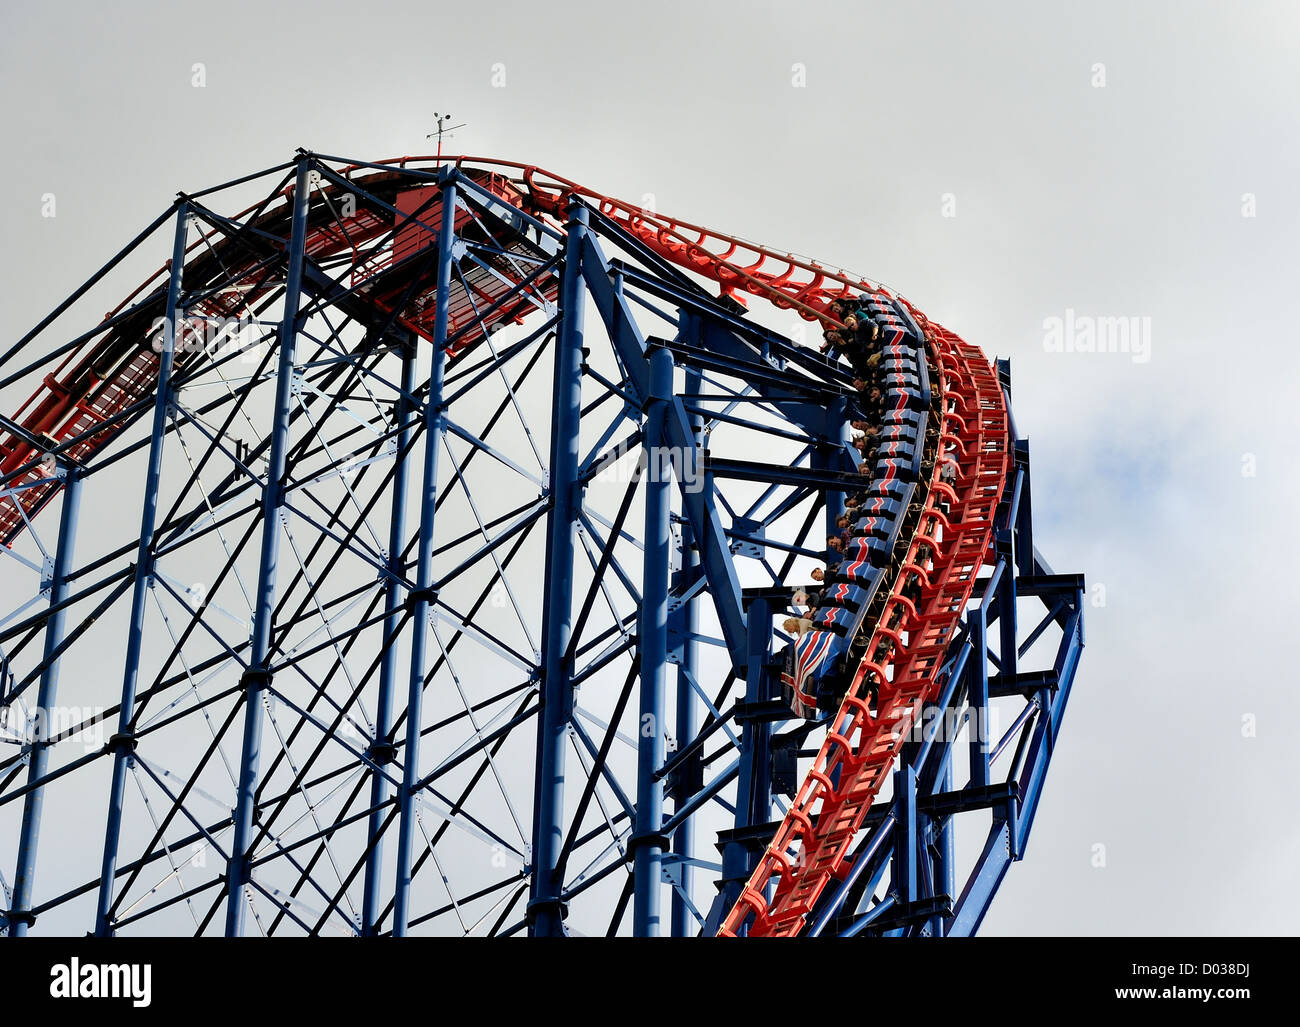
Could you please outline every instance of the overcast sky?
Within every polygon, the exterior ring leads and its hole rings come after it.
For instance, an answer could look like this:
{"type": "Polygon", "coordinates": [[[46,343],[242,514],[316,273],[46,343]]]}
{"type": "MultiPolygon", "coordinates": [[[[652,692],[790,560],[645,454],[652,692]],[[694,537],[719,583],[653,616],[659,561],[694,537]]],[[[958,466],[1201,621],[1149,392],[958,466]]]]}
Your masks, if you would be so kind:
{"type": "Polygon", "coordinates": [[[9,346],[164,207],[178,189],[196,190],[291,157],[295,147],[367,159],[429,152],[435,110],[467,122],[447,149],[534,163],[633,201],[652,193],[658,210],[847,267],[897,288],[929,315],[1012,365],[1016,422],[1032,442],[1037,545],[1059,571],[1085,571],[1091,588],[1086,651],[1025,862],[1014,866],[985,925],[986,933],[1295,933],[1300,834],[1294,815],[1298,698],[1293,651],[1295,469],[1297,296],[1300,8],[1288,3],[683,3],[256,3],[5,3],[0,13],[0,135],[6,148],[0,204],[0,338],[9,346]],[[1080,326],[1097,317],[1134,317],[1140,332],[1130,353],[1051,352],[1052,318],[1080,326]],[[43,196],[53,193],[58,216],[42,216],[43,196]]]}

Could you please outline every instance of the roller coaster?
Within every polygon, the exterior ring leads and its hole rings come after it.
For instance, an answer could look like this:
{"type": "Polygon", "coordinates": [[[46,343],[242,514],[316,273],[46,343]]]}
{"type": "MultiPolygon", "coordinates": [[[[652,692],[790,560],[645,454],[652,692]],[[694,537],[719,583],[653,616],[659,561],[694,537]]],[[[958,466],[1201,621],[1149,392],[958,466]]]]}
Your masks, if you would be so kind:
{"type": "Polygon", "coordinates": [[[0,418],[0,881],[7,934],[953,936],[975,934],[1011,864],[1023,857],[1083,645],[1083,576],[1055,573],[1033,545],[1029,447],[1011,416],[1010,371],[877,282],[609,197],[533,165],[465,156],[362,162],[299,150],[289,162],[177,200],[0,359],[0,404],[17,412],[0,418]],[[143,262],[163,238],[172,256],[133,290],[143,262]],[[116,304],[88,331],[77,328],[99,295],[116,304]]]}

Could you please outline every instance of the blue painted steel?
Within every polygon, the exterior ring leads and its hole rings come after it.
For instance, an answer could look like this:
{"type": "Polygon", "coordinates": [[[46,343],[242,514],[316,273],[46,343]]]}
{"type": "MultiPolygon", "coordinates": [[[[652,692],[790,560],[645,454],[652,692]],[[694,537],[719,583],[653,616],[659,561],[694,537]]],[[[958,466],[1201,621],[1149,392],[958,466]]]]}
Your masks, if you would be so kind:
{"type": "Polygon", "coordinates": [[[894,772],[894,792],[896,797],[897,823],[894,834],[895,846],[893,879],[895,892],[901,901],[909,904],[916,901],[918,894],[918,849],[917,776],[911,765],[905,765],[894,772]]]}
{"type": "Polygon", "coordinates": [[[158,495],[168,411],[171,401],[171,377],[174,364],[177,319],[181,312],[180,301],[189,219],[189,206],[183,202],[177,210],[175,233],[168,288],[148,459],[139,544],[137,549],[124,674],[117,731],[111,743],[114,753],[98,898],[95,933],[100,937],[112,934],[111,915],[114,877],[117,863],[126,775],[133,750],[133,721],[148,589],[152,587],[153,543],[157,518],[158,495]]]}
{"type": "MultiPolygon", "coordinates": [[[[846,402],[843,397],[839,397],[829,403],[825,416],[824,435],[834,443],[815,446],[812,459],[812,467],[817,470],[830,471],[847,471],[855,469],[848,465],[845,449],[850,435],[847,421],[846,402]]],[[[825,495],[825,534],[838,534],[837,520],[845,511],[845,491],[827,491],[825,495]]]]}
{"type": "MultiPolygon", "coordinates": [[[[936,818],[927,816],[928,835],[927,842],[933,853],[932,878],[932,893],[952,898],[955,885],[955,841],[951,815],[936,818]]],[[[944,753],[941,767],[928,789],[930,795],[951,791],[953,786],[953,771],[952,754],[949,750],[944,753]]],[[[936,914],[929,919],[931,936],[942,936],[946,930],[944,917],[936,914]]]]}
{"type": "Polygon", "coordinates": [[[965,807],[952,791],[957,750],[955,733],[945,716],[937,716],[920,745],[906,752],[905,767],[895,773],[895,794],[886,817],[865,839],[852,861],[850,872],[831,897],[818,906],[807,933],[819,935],[843,914],[845,898],[857,887],[864,898],[857,917],[839,932],[847,937],[871,930],[892,935],[916,933],[924,924],[933,935],[967,935],[976,933],[1010,864],[1021,857],[1038,802],[1054,740],[1082,648],[1082,578],[1055,575],[1035,555],[1025,564],[1021,548],[1031,529],[1026,512],[1029,504],[1027,444],[1017,441],[1017,465],[996,520],[1000,556],[985,584],[979,604],[967,612],[967,632],[954,641],[948,656],[947,684],[934,712],[967,709],[970,735],[965,744],[971,774],[964,795],[993,788],[990,763],[1003,750],[988,738],[991,664],[998,675],[997,695],[1016,694],[1016,678],[1004,668],[1021,664],[1042,632],[1037,630],[1017,648],[1014,662],[1000,655],[1013,646],[1001,621],[1008,604],[1018,598],[1040,598],[1049,611],[1045,627],[1058,603],[1066,609],[1055,616],[1063,632],[1049,677],[1057,686],[1037,689],[1034,700],[1042,708],[1037,719],[1023,713],[1009,735],[1025,731],[1024,755],[1011,799],[971,799],[972,808],[991,807],[994,826],[958,897],[953,895],[956,884],[953,813],[965,807]],[[954,897],[952,913],[907,917],[908,894],[913,898],[954,897]],[[895,885],[890,898],[863,913],[886,867],[892,867],[895,885]],[[899,837],[898,831],[914,819],[917,829],[911,843],[899,837]],[[945,807],[931,814],[922,804],[942,796],[945,807]],[[999,636],[999,653],[991,652],[987,639],[994,628],[999,636]],[[928,843],[919,860],[911,854],[916,841],[928,843]],[[886,836],[893,839],[892,854],[884,850],[886,836]],[[1022,589],[1017,579],[1022,576],[1032,584],[1022,589]],[[888,924],[881,917],[886,910],[892,914],[888,924]]]}
{"type": "Polygon", "coordinates": [[[1041,796],[1047,770],[1053,753],[1083,647],[1083,586],[1081,576],[1077,586],[1063,585],[1061,591],[1072,599],[1072,609],[1062,626],[1064,632],[1053,666],[1057,680],[1056,689],[1043,688],[1036,694],[1044,712],[1039,715],[1032,740],[1019,779],[1021,798],[1018,831],[1014,837],[1016,851],[1023,852],[1041,796]]]}
{"type": "Polygon", "coordinates": [[[957,903],[953,916],[947,924],[947,935],[952,936],[971,936],[976,934],[996,890],[1004,878],[1012,860],[1010,832],[1005,816],[995,816],[995,825],[987,839],[975,869],[957,903]]]}
{"type": "MultiPolygon", "coordinates": [[[[581,200],[570,205],[565,237],[454,169],[408,172],[420,188],[437,181],[442,187],[432,368],[424,412],[424,474],[414,587],[406,598],[405,503],[409,474],[401,454],[393,475],[387,552],[360,553],[385,580],[375,737],[361,765],[370,776],[367,805],[352,815],[366,832],[360,933],[383,933],[382,844],[394,818],[398,829],[392,932],[402,936],[410,926],[421,729],[429,611],[437,599],[432,568],[440,443],[445,428],[519,472],[508,453],[445,419],[444,365],[449,342],[448,302],[461,257],[484,272],[504,250],[484,220],[524,235],[545,256],[528,280],[537,295],[550,288],[551,268],[560,266],[551,449],[544,490],[549,504],[537,709],[516,713],[516,723],[537,715],[537,759],[526,913],[507,933],[564,934],[567,901],[623,867],[619,860],[583,878],[567,892],[556,864],[566,838],[585,829],[565,819],[565,753],[571,734],[594,756],[598,747],[573,717],[576,651],[600,652],[572,619],[576,530],[583,523],[600,545],[614,546],[582,505],[589,466],[579,464],[580,422],[592,409],[645,411],[644,447],[697,451],[703,422],[752,427],[807,446],[811,467],[715,459],[703,490],[681,490],[682,571],[669,579],[672,491],[659,460],[647,470],[642,582],[608,554],[603,564],[639,602],[636,646],[640,691],[636,803],[605,761],[598,772],[632,826],[631,922],[635,935],[662,934],[661,895],[666,866],[673,879],[671,933],[695,933],[691,889],[697,814],[736,782],[735,828],[722,847],[722,901],[735,901],[771,817],[772,725],[786,714],[773,699],[770,659],[773,614],[786,600],[777,594],[743,597],[730,543],[811,556],[802,545],[761,537],[778,514],[756,511],[772,497],[783,516],[815,490],[826,493],[825,526],[832,533],[858,459],[847,443],[845,391],[852,374],[750,320],[581,200]],[[693,582],[702,577],[734,672],[745,674],[744,701],[715,710],[697,691],[699,624],[693,582]],[[626,380],[607,381],[584,363],[584,306],[590,296],[626,380]],[[408,608],[413,621],[404,745],[393,745],[398,635],[408,608]],[[770,485],[751,509],[729,507],[718,484],[733,477],[770,485]],[[716,413],[702,393],[715,374],[743,381],[747,390],[716,413]],[[679,329],[674,340],[648,339],[632,314],[640,305],[679,329]],[[671,715],[678,751],[695,746],[696,756],[665,775],[664,730],[671,715]],[[735,726],[739,752],[710,754],[714,774],[707,782],[698,755],[735,726]],[[668,661],[678,661],[675,711],[667,710],[666,679],[668,661]],[[454,234],[457,197],[473,215],[462,240],[454,234]],[[602,241],[609,240],[634,262],[605,258],[602,241]],[[402,781],[393,798],[391,762],[400,753],[402,781]],[[673,365],[685,372],[684,396],[673,395],[673,365]],[[583,410],[584,376],[600,394],[583,410]],[[789,423],[782,429],[765,425],[773,408],[789,423]],[[749,418],[746,404],[762,404],[764,419],[749,418]],[[710,708],[710,723],[701,733],[697,711],[710,708]],[[665,793],[674,807],[665,823],[665,793]],[[753,524],[745,539],[733,529],[753,524]]],[[[1083,642],[1081,579],[1055,575],[1032,551],[1028,449],[1011,422],[1016,468],[999,509],[994,540],[999,561],[964,635],[953,641],[940,711],[965,708],[975,720],[969,745],[970,783],[953,790],[963,753],[947,732],[908,746],[889,807],[875,809],[848,875],[810,916],[810,933],[969,933],[977,929],[1006,867],[1022,854],[1083,642]],[[1026,681],[1042,682],[1034,697],[1042,712],[1016,722],[1026,728],[1011,799],[993,784],[985,727],[989,699],[1015,695],[1026,681]],[[952,894],[955,885],[953,811],[993,809],[994,830],[951,915],[914,906],[918,900],[952,894]],[[1050,672],[1024,673],[1016,642],[1017,599],[1042,598],[1065,633],[1050,672]],[[896,892],[881,902],[873,897],[888,871],[896,892]]],[[[244,735],[227,882],[226,932],[239,934],[250,890],[263,699],[270,683],[279,519],[283,504],[300,292],[334,303],[359,320],[369,309],[303,254],[311,154],[298,163],[268,476],[262,497],[262,550],[244,699],[244,735]]],[[[903,307],[870,300],[897,336],[880,367],[900,405],[882,426],[878,467],[894,469],[900,479],[872,494],[859,526],[872,559],[886,564],[919,476],[927,423],[928,369],[915,347],[920,332],[903,307]]],[[[130,736],[153,537],[157,529],[157,490],[171,372],[169,352],[156,399],[121,710],[96,928],[111,934],[122,792],[133,740],[130,736]]],[[[12,933],[26,930],[41,788],[27,792],[12,933]]],[[[47,619],[41,702],[53,696],[63,612],[47,619]]],[[[453,399],[507,358],[494,352],[491,360],[451,375],[453,399]]],[[[464,564],[495,554],[516,535],[513,527],[477,548],[464,564]]],[[[415,429],[399,406],[398,454],[412,453],[415,429]]],[[[593,463],[627,423],[616,417],[590,455],[593,463]]],[[[580,681],[627,651],[631,642],[581,668],[580,681]]],[[[401,393],[415,392],[411,350],[403,359],[401,393]]],[[[69,480],[64,522],[75,527],[77,483],[69,480]]],[[[55,590],[72,556],[62,529],[55,590]]],[[[47,754],[38,746],[28,781],[42,780],[47,754]]],[[[362,199],[391,214],[399,208],[358,187],[362,199]]],[[[169,286],[168,311],[181,301],[178,273],[169,286]]],[[[355,184],[322,167],[323,179],[342,189],[355,184]]],[[[1010,370],[1000,362],[998,375],[1009,394],[1010,370]]],[[[874,588],[881,574],[872,568],[862,585],[874,588]]],[[[542,335],[511,345],[518,353],[542,335]]],[[[1019,649],[1032,650],[1037,631],[1019,649]]]]}
{"type": "MultiPolygon", "coordinates": [[[[768,667],[772,635],[772,609],[769,600],[760,596],[751,602],[747,611],[748,643],[743,721],[741,725],[740,746],[734,825],[737,832],[771,821],[771,723],[754,714],[770,694],[770,671],[768,667]]],[[[731,838],[723,846],[723,908],[733,905],[756,862],[755,853],[743,839],[731,838]]]]}
{"type": "MultiPolygon", "coordinates": [[[[691,682],[698,675],[699,632],[699,613],[696,596],[692,596],[678,613],[684,636],[681,645],[681,657],[676,676],[676,704],[675,737],[679,751],[697,736],[698,729],[697,702],[691,682]]],[[[674,938],[697,934],[697,926],[683,895],[690,896],[693,877],[692,859],[695,845],[695,824],[688,818],[672,833],[672,853],[679,858],[676,866],[677,886],[673,891],[671,903],[671,933],[674,938]]],[[[681,584],[683,589],[691,589],[700,571],[698,555],[689,524],[683,521],[681,525],[681,584]]],[[[688,400],[702,392],[702,376],[694,368],[687,368],[684,377],[684,394],[688,400]]],[[[691,417],[692,438],[699,444],[704,418],[697,415],[691,417]]],[[[699,763],[698,754],[691,762],[699,763]]],[[[674,807],[680,809],[680,798],[674,807]]]]}
{"type": "Polygon", "coordinates": [[[403,548],[406,542],[407,458],[415,434],[414,399],[416,356],[414,339],[403,340],[401,386],[403,396],[396,405],[394,419],[402,425],[396,440],[397,452],[394,466],[388,547],[388,575],[385,587],[384,645],[376,704],[375,733],[370,755],[378,768],[371,771],[370,812],[367,828],[368,846],[363,884],[362,936],[371,936],[380,932],[383,830],[387,817],[385,809],[390,793],[387,770],[395,757],[393,714],[393,703],[397,677],[398,635],[402,622],[402,602],[404,571],[403,548]]]}
{"type": "Polygon", "coordinates": [[[395,893],[393,912],[393,935],[404,936],[408,927],[416,794],[418,789],[421,719],[431,598],[433,547],[434,543],[439,459],[445,419],[443,397],[451,274],[455,255],[455,220],[458,175],[452,170],[441,175],[441,215],[439,232],[435,319],[429,384],[424,408],[424,457],[419,538],[416,562],[415,590],[408,597],[412,610],[411,650],[404,744],[402,752],[403,776],[400,792],[395,893]]]}
{"type": "MultiPolygon", "coordinates": [[[[683,509],[701,549],[701,560],[733,664],[742,667],[746,659],[747,635],[740,600],[740,586],[712,489],[706,488],[683,492],[683,509]]],[[[643,401],[648,392],[648,363],[645,359],[645,341],[625,301],[610,281],[610,267],[592,233],[584,233],[582,240],[583,258],[582,267],[588,288],[628,376],[630,385],[639,401],[643,401]]],[[[668,444],[682,453],[694,447],[690,421],[682,403],[678,399],[667,417],[665,428],[668,444]]]]}
{"type": "Polygon", "coordinates": [[[531,935],[557,936],[563,933],[562,883],[553,874],[563,842],[563,803],[567,726],[572,716],[572,667],[567,654],[572,630],[573,567],[578,516],[577,476],[581,406],[581,372],[584,331],[583,253],[589,215],[586,207],[576,203],[570,210],[560,297],[560,324],[556,342],[552,432],[549,473],[552,506],[547,528],[546,601],[543,616],[543,667],[537,743],[537,765],[532,836],[533,869],[528,908],[531,935]]]}
{"type": "Polygon", "coordinates": [[[888,866],[888,857],[894,837],[898,814],[895,808],[868,836],[854,857],[850,874],[840,886],[832,901],[821,906],[806,933],[810,936],[820,936],[834,916],[840,913],[847,895],[861,879],[866,885],[865,893],[870,896],[888,866]]]}
{"type": "Polygon", "coordinates": [[[665,413],[672,403],[674,362],[670,351],[660,346],[650,356],[650,390],[642,455],[647,462],[643,578],[639,639],[641,685],[638,742],[638,777],[635,834],[633,920],[633,936],[652,937],[660,933],[660,904],[662,868],[663,781],[657,772],[664,762],[665,688],[667,665],[667,633],[672,477],[670,462],[663,458],[665,413]]]}
{"type": "MultiPolygon", "coordinates": [[[[688,636],[682,644],[682,657],[676,673],[677,703],[674,736],[680,749],[696,737],[698,730],[697,704],[691,682],[698,672],[698,643],[695,638],[699,631],[699,616],[696,599],[686,601],[683,617],[684,626],[688,636]]],[[[680,858],[676,865],[677,887],[673,893],[671,907],[671,933],[675,938],[697,934],[698,927],[681,893],[690,895],[693,876],[692,860],[695,846],[695,824],[688,818],[672,835],[672,852],[680,858]]],[[[683,579],[689,581],[698,571],[699,565],[695,548],[689,537],[689,525],[683,525],[683,579]]],[[[679,798],[675,808],[682,806],[679,798]]]]}
{"type": "Polygon", "coordinates": [[[228,862],[225,932],[228,937],[241,935],[247,902],[246,890],[250,876],[250,846],[261,748],[263,698],[270,676],[272,622],[275,600],[281,516],[291,411],[292,381],[294,375],[308,208],[310,200],[309,159],[303,157],[298,160],[282,320],[279,330],[277,376],[270,451],[262,498],[262,530],[259,570],[249,659],[244,677],[244,725],[236,803],[233,815],[234,834],[228,862]]]}
{"type": "Polygon", "coordinates": [[[52,609],[45,626],[43,668],[40,674],[27,780],[30,788],[25,797],[19,839],[11,908],[7,916],[10,936],[25,937],[32,922],[32,893],[44,796],[43,779],[48,769],[50,750],[46,740],[51,720],[50,716],[57,694],[59,658],[56,654],[65,636],[66,610],[58,608],[69,595],[69,583],[79,515],[82,482],[79,470],[74,467],[64,469],[63,501],[57,546],[49,581],[49,604],[52,609]]]}
{"type": "MultiPolygon", "coordinates": [[[[970,779],[972,787],[985,787],[990,781],[989,751],[982,742],[988,735],[988,713],[989,689],[988,660],[984,657],[987,650],[987,606],[983,602],[968,616],[972,644],[978,657],[967,664],[969,679],[968,687],[971,712],[971,730],[969,743],[970,779]]],[[[993,597],[991,592],[986,599],[993,597]]]]}

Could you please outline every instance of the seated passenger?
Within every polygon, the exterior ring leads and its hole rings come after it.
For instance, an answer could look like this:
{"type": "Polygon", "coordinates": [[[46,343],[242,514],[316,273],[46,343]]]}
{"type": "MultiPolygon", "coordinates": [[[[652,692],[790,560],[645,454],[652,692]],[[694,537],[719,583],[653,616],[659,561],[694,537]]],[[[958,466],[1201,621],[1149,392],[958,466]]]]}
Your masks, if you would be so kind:
{"type": "Polygon", "coordinates": [[[851,347],[851,342],[843,333],[835,329],[828,329],[823,331],[823,342],[819,348],[823,354],[839,353],[846,353],[851,347]]]}
{"type": "Polygon", "coordinates": [[[803,635],[813,630],[814,626],[813,621],[807,617],[799,618],[788,617],[784,620],[782,626],[784,631],[793,635],[796,640],[803,637],[803,635]]]}
{"type": "Polygon", "coordinates": [[[871,368],[868,362],[868,357],[858,346],[854,346],[845,352],[853,372],[857,376],[868,376],[871,372],[871,368]]]}
{"type": "Polygon", "coordinates": [[[878,385],[869,384],[866,390],[865,401],[867,408],[872,414],[872,419],[878,422],[882,418],[884,411],[884,396],[878,385]]]}
{"type": "Polygon", "coordinates": [[[811,572],[811,576],[815,582],[827,586],[842,584],[858,584],[852,579],[846,575],[838,573],[838,564],[833,567],[826,569],[816,568],[811,572]]]}
{"type": "Polygon", "coordinates": [[[878,369],[882,356],[880,349],[872,347],[869,343],[859,343],[849,352],[850,360],[856,372],[863,376],[879,373],[878,369]]]}
{"type": "Polygon", "coordinates": [[[792,598],[792,604],[798,616],[812,620],[817,610],[821,605],[822,598],[820,592],[800,589],[795,592],[792,598]],[[801,613],[799,607],[804,607],[801,613]]]}
{"type": "Polygon", "coordinates": [[[860,310],[846,315],[842,320],[846,327],[852,330],[860,342],[868,342],[879,337],[879,327],[860,310]]]}

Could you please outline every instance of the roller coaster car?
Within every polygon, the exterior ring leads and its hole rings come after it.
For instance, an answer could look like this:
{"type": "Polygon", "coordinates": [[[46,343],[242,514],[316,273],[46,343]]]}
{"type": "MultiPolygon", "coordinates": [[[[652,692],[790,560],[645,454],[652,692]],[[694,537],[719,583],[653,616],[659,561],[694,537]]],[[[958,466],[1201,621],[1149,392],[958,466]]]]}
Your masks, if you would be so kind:
{"type": "Polygon", "coordinates": [[[806,720],[820,720],[824,714],[831,713],[838,709],[843,700],[850,682],[846,667],[848,661],[845,653],[836,657],[828,668],[815,675],[814,688],[811,695],[815,700],[815,706],[810,706],[801,699],[795,690],[795,665],[797,645],[791,644],[781,652],[781,696],[795,715],[806,720]]]}
{"type": "Polygon", "coordinates": [[[806,720],[819,720],[825,712],[834,712],[842,701],[847,682],[843,670],[843,657],[837,657],[831,669],[817,676],[812,695],[816,704],[810,707],[795,690],[796,656],[797,645],[790,644],[781,652],[781,697],[795,715],[806,720]]]}
{"type": "Polygon", "coordinates": [[[822,675],[817,684],[816,695],[818,712],[834,713],[842,703],[850,683],[850,679],[846,665],[848,659],[845,654],[837,658],[829,670],[822,675]]]}
{"type": "Polygon", "coordinates": [[[803,702],[795,688],[796,658],[796,644],[789,644],[781,652],[781,669],[780,682],[782,699],[796,716],[809,720],[816,719],[817,711],[803,702]]]}

